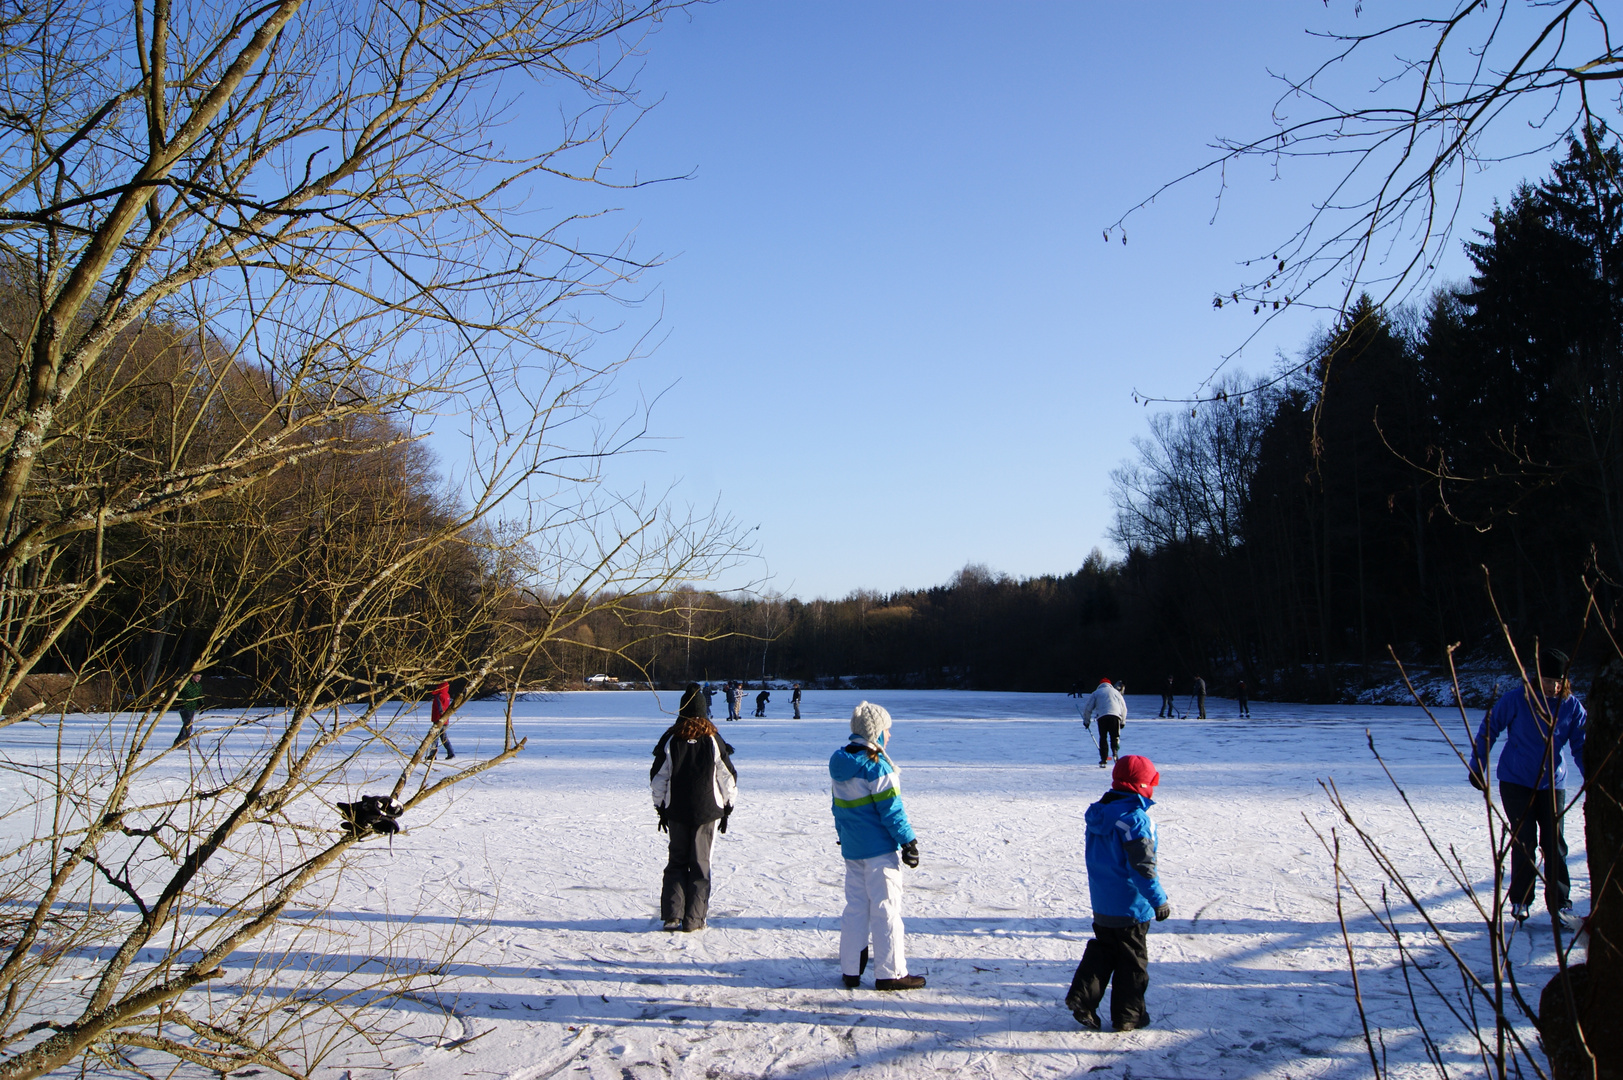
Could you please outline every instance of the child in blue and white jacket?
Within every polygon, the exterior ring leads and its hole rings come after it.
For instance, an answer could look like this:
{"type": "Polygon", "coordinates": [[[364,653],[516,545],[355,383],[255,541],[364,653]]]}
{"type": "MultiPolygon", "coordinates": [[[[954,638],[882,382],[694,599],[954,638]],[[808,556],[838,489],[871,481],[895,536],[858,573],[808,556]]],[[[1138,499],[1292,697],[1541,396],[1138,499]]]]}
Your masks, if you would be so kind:
{"type": "Polygon", "coordinates": [[[868,961],[871,935],[877,990],[906,990],[924,987],[925,978],[907,973],[901,906],[904,862],[910,869],[919,866],[918,841],[901,802],[898,772],[886,752],[892,720],[885,708],[863,701],[853,710],[850,741],[830,758],[833,814],[846,869],[846,904],[842,914],[840,960],[845,987],[856,989],[868,961]]]}

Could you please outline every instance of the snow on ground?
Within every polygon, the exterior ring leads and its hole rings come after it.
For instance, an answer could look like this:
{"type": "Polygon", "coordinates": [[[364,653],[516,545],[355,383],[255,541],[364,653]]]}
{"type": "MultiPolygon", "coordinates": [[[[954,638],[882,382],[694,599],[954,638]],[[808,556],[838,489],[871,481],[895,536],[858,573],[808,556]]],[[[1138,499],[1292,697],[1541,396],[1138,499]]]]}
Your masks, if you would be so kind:
{"type": "MultiPolygon", "coordinates": [[[[690,935],[660,932],[656,904],[665,851],[646,788],[650,750],[675,708],[674,694],[582,692],[518,702],[514,722],[530,744],[517,761],[477,781],[393,842],[367,842],[337,904],[345,919],[390,926],[422,896],[436,897],[395,945],[481,912],[486,922],[437,999],[456,1033],[481,1036],[456,1048],[426,1037],[394,1057],[413,1080],[494,1080],[886,1076],[1290,1078],[1362,1076],[1369,1070],[1338,922],[1330,860],[1309,826],[1335,823],[1319,781],[1330,777],[1416,883],[1435,916],[1483,971],[1487,944],[1466,900],[1431,854],[1364,742],[1366,728],[1439,843],[1458,845],[1479,888],[1489,881],[1481,803],[1443,737],[1418,708],[1254,704],[1252,721],[1235,720],[1233,702],[1209,700],[1210,720],[1152,718],[1159,698],[1133,695],[1122,750],[1152,756],[1164,777],[1157,801],[1162,874],[1175,914],[1151,930],[1150,1029],[1124,1034],[1081,1031],[1061,1002],[1090,931],[1081,813],[1109,784],[1071,700],[1061,695],[947,692],[807,692],[800,722],[775,700],[766,719],[717,724],[735,748],[741,792],[729,833],[717,840],[710,929],[690,935]],[[928,989],[899,995],[841,989],[836,956],[842,873],[829,807],[826,759],[842,743],[851,706],[865,696],[886,705],[897,719],[891,751],[902,772],[905,805],[921,837],[923,866],[909,875],[906,913],[911,970],[928,975],[928,989]]],[[[1395,1076],[1432,1076],[1392,947],[1351,897],[1346,898],[1365,1004],[1395,1076]]],[[[501,703],[469,705],[452,726],[459,761],[501,745],[501,703]]],[[[1443,1003],[1423,992],[1418,1004],[1450,1067],[1469,1075],[1477,1058],[1443,1003]]],[[[1514,943],[1522,986],[1536,994],[1555,966],[1547,928],[1514,943]]],[[[1458,1003],[1460,978],[1419,936],[1419,916],[1393,903],[1421,964],[1458,1003]]],[[[1582,830],[1576,817],[1567,830],[1578,909],[1588,909],[1582,830]]],[[[1352,874],[1372,897],[1381,889],[1368,858],[1351,855],[1352,874]]],[[[398,1008],[435,1013],[427,998],[398,1008]]]]}

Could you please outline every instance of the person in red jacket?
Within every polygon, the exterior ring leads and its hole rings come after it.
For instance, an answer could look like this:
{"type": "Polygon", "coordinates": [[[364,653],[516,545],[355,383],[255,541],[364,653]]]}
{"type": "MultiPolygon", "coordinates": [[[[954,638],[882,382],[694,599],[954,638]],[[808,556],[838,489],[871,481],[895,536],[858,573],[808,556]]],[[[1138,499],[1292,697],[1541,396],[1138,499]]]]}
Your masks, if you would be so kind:
{"type": "MultiPolygon", "coordinates": [[[[431,699],[431,720],[438,729],[438,740],[445,748],[447,760],[453,760],[455,756],[454,750],[448,736],[448,722],[445,718],[451,707],[451,694],[448,681],[444,681],[436,688],[431,699]]],[[[437,756],[437,746],[431,751],[430,760],[437,756]]]]}

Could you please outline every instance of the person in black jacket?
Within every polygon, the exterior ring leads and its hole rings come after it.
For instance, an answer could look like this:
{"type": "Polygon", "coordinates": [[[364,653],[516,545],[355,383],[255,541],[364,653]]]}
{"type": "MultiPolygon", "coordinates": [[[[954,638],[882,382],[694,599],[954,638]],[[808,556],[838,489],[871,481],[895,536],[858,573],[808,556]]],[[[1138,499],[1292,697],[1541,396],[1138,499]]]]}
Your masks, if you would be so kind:
{"type": "Polygon", "coordinates": [[[696,683],[689,683],[680,702],[678,721],[663,733],[653,752],[654,762],[650,772],[652,794],[661,830],[669,833],[669,855],[663,878],[661,913],[664,930],[688,932],[705,929],[711,885],[711,851],[717,831],[725,833],[736,795],[736,771],[729,757],[733,748],[721,739],[710,719],[702,691],[696,683]]]}
{"type": "Polygon", "coordinates": [[[760,718],[765,717],[765,708],[770,699],[770,692],[764,689],[756,695],[756,706],[755,717],[760,718]]]}

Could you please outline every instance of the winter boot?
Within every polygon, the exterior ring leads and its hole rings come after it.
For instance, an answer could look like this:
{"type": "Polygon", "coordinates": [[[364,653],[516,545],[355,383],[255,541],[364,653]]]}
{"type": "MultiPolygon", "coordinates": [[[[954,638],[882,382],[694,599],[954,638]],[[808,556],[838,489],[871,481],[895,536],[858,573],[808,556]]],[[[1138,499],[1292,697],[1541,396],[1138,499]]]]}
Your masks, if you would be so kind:
{"type": "Polygon", "coordinates": [[[846,989],[855,989],[859,987],[861,975],[865,970],[869,960],[869,950],[865,946],[859,957],[859,971],[857,975],[841,974],[846,989]]]}
{"type": "Polygon", "coordinates": [[[676,932],[681,930],[681,921],[672,919],[663,921],[662,929],[667,932],[676,932]]]}
{"type": "Polygon", "coordinates": [[[1073,989],[1067,996],[1065,1000],[1066,1007],[1071,1010],[1074,1017],[1083,1027],[1096,1031],[1102,1030],[1102,1023],[1095,1009],[1087,1005],[1082,996],[1077,990],[1073,989]]]}
{"type": "Polygon", "coordinates": [[[1525,903],[1517,904],[1513,902],[1510,912],[1512,919],[1518,923],[1523,923],[1528,919],[1530,912],[1530,905],[1525,903]]]}
{"type": "Polygon", "coordinates": [[[890,979],[877,979],[875,985],[876,990],[883,991],[898,991],[924,988],[926,984],[926,977],[919,975],[909,975],[890,979]]]}

